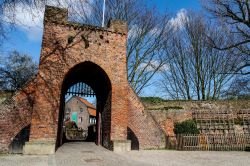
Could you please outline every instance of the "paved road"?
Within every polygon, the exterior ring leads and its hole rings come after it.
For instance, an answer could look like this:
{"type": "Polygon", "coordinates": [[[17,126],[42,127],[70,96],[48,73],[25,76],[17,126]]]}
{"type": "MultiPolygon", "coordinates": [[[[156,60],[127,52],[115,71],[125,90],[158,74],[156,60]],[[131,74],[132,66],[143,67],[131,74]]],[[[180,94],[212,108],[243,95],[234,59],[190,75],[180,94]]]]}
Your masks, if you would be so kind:
{"type": "Polygon", "coordinates": [[[101,147],[96,146],[94,143],[79,143],[76,142],[64,144],[61,148],[59,148],[55,155],[43,156],[21,155],[0,155],[0,166],[154,166],[152,165],[159,166],[201,166],[250,166],[250,153],[244,152],[190,152],[161,150],[135,151],[120,153],[114,153],[101,147]]]}

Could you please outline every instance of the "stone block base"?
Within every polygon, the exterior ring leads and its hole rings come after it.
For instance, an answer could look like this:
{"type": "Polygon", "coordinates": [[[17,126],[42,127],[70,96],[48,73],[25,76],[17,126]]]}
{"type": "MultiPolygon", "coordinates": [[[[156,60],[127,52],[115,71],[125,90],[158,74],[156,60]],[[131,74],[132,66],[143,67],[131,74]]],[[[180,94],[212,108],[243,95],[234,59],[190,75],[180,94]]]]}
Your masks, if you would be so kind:
{"type": "Polygon", "coordinates": [[[55,142],[53,141],[34,141],[30,142],[26,142],[23,149],[23,154],[34,155],[43,155],[54,154],[55,152],[55,142]]]}
{"type": "Polygon", "coordinates": [[[112,141],[113,145],[113,151],[116,152],[121,152],[130,151],[131,149],[131,141],[129,140],[114,140],[112,141]]]}

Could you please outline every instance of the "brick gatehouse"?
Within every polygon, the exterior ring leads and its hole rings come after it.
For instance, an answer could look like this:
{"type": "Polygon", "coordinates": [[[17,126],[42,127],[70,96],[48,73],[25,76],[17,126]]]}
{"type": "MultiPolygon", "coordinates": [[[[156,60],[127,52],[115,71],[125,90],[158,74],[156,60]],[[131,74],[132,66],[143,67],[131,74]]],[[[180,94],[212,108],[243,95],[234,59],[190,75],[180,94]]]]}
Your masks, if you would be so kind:
{"type": "Polygon", "coordinates": [[[104,28],[68,22],[68,10],[47,6],[45,11],[43,40],[38,73],[36,77],[21,90],[14,95],[8,106],[2,108],[0,119],[0,151],[7,151],[16,135],[26,127],[30,125],[30,130],[28,142],[25,142],[24,153],[29,154],[49,154],[54,153],[57,148],[62,145],[62,124],[64,105],[64,96],[68,88],[78,82],[83,82],[89,85],[95,92],[97,100],[97,127],[98,135],[96,143],[112,150],[130,150],[130,139],[132,149],[139,149],[164,146],[164,133],[158,128],[156,123],[144,110],[144,108],[139,99],[129,85],[127,78],[126,53],[127,27],[126,22],[118,20],[110,21],[108,28],[104,28]]]}

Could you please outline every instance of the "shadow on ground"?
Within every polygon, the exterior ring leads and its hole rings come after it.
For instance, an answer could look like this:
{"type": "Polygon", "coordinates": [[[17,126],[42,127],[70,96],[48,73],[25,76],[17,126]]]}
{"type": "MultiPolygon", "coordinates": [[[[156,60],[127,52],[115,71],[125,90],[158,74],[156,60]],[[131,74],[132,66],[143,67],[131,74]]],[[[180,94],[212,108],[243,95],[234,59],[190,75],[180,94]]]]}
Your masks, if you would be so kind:
{"type": "Polygon", "coordinates": [[[0,155],[0,166],[66,166],[154,166],[152,165],[159,166],[169,165],[172,166],[216,166],[214,165],[223,166],[246,166],[250,165],[250,153],[246,152],[209,152],[191,151],[193,152],[185,151],[159,150],[132,151],[128,152],[116,153],[110,151],[102,147],[96,145],[92,142],[69,142],[60,147],[54,155],[35,156],[31,155],[0,155]]]}

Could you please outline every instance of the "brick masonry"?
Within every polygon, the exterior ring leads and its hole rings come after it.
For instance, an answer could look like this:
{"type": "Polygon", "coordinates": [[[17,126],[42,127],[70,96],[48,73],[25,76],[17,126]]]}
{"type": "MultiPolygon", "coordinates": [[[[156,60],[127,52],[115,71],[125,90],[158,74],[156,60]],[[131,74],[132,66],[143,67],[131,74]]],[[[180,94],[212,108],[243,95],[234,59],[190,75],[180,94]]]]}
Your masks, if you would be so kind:
{"type": "Polygon", "coordinates": [[[129,119],[128,128],[128,138],[133,141],[132,142],[131,147],[132,145],[132,149],[139,149],[160,148],[164,148],[165,146],[165,133],[162,129],[159,124],[153,116],[146,111],[143,105],[138,97],[134,92],[132,88],[130,86],[129,91],[129,108],[130,108],[129,112],[129,116],[128,121],[129,119]]]}
{"type": "Polygon", "coordinates": [[[44,23],[44,31],[40,61],[39,70],[37,78],[37,86],[35,94],[35,100],[31,125],[30,141],[45,141],[47,140],[56,141],[58,119],[60,103],[61,89],[65,76],[69,73],[71,69],[83,62],[91,62],[95,65],[100,67],[104,71],[111,83],[111,89],[109,101],[105,101],[113,107],[103,107],[106,108],[110,108],[110,114],[105,111],[102,114],[112,121],[104,124],[104,136],[105,146],[109,147],[107,140],[127,140],[127,128],[128,118],[127,116],[128,108],[127,89],[128,87],[126,65],[126,42],[127,36],[126,23],[120,22],[112,21],[110,25],[111,29],[107,29],[96,27],[67,22],[67,18],[66,11],[55,8],[48,7],[46,11],[44,23]],[[121,23],[121,29],[119,26],[121,23]]]}
{"type": "MultiPolygon", "coordinates": [[[[229,116],[235,119],[240,118],[238,119],[242,119],[242,116],[244,116],[246,120],[249,116],[250,109],[249,100],[245,100],[233,101],[235,100],[230,101],[226,101],[220,100],[222,101],[169,101],[165,103],[157,104],[151,104],[145,103],[146,107],[146,112],[152,116],[156,121],[159,125],[162,130],[163,130],[167,137],[170,136],[170,137],[175,136],[174,131],[174,123],[178,122],[182,122],[186,120],[194,119],[195,118],[193,113],[197,112],[206,112],[206,114],[202,114],[205,116],[208,115],[211,115],[207,113],[217,113],[221,111],[225,111],[232,114],[227,114],[226,118],[228,116],[229,116]]],[[[223,115],[219,113],[220,118],[222,119],[224,115],[223,115]]]]}
{"type": "Polygon", "coordinates": [[[0,105],[0,152],[8,152],[9,148],[10,145],[13,139],[20,131],[31,123],[31,119],[33,103],[34,100],[33,95],[35,90],[34,87],[35,80],[28,84],[30,85],[26,87],[25,87],[17,93],[10,99],[1,104],[0,105]]]}
{"type": "MultiPolygon", "coordinates": [[[[0,106],[0,151],[5,152],[7,151],[14,137],[25,127],[31,124],[30,139],[28,144],[35,146],[32,142],[43,142],[52,143],[54,147],[57,137],[59,116],[61,109],[61,96],[63,93],[64,82],[68,75],[78,65],[91,64],[99,73],[103,73],[107,79],[105,86],[110,84],[110,88],[105,97],[100,99],[102,104],[97,103],[97,111],[102,111],[103,131],[103,146],[112,149],[112,142],[131,140],[132,149],[160,148],[165,147],[166,135],[173,135],[173,125],[175,121],[179,121],[190,118],[190,113],[186,112],[182,112],[178,114],[167,115],[145,110],[144,106],[141,102],[128,83],[127,77],[126,54],[127,26],[125,22],[116,20],[110,21],[109,28],[103,28],[73,23],[67,21],[67,10],[51,7],[47,7],[45,12],[43,40],[38,75],[26,87],[15,94],[9,102],[0,106]]],[[[96,80],[92,78],[90,81],[94,84],[96,80]]],[[[85,74],[91,72],[86,70],[85,74]]]]}
{"type": "MultiPolygon", "coordinates": [[[[96,71],[105,73],[111,85],[110,90],[105,99],[101,99],[102,104],[103,138],[103,146],[112,149],[112,141],[126,141],[131,132],[127,132],[129,127],[140,142],[140,148],[158,146],[162,140],[158,140],[158,134],[163,134],[157,129],[151,132],[151,127],[156,125],[154,121],[147,115],[143,114],[144,109],[139,100],[132,100],[138,97],[132,92],[127,79],[126,52],[127,30],[127,26],[126,22],[115,20],[110,21],[108,28],[103,28],[73,23],[67,21],[67,10],[53,7],[46,7],[44,22],[44,29],[38,75],[33,82],[26,86],[29,91],[28,95],[21,90],[13,97],[12,108],[3,107],[0,123],[2,129],[0,134],[1,140],[1,151],[6,151],[15,135],[26,126],[31,124],[29,143],[28,145],[33,146],[40,142],[56,143],[58,131],[58,125],[61,101],[62,89],[66,77],[76,65],[85,65],[85,62],[90,62],[93,66],[97,66],[103,71],[96,71]],[[135,127],[140,125],[140,129],[135,127]]],[[[92,83],[96,81],[93,78],[92,83]]]]}
{"type": "MultiPolygon", "coordinates": [[[[41,142],[52,141],[56,142],[58,125],[58,120],[60,109],[60,105],[63,83],[66,76],[72,68],[84,62],[90,62],[95,66],[99,66],[107,76],[111,84],[111,89],[103,109],[103,120],[107,120],[103,126],[104,144],[108,149],[112,140],[127,140],[128,112],[128,100],[127,95],[129,85],[127,79],[126,54],[127,27],[126,22],[113,20],[110,23],[109,29],[73,23],[67,21],[67,10],[51,7],[46,7],[44,23],[44,30],[40,60],[39,69],[36,79],[35,86],[35,90],[33,93],[34,98],[31,109],[28,109],[27,105],[20,99],[16,102],[24,105],[14,110],[21,113],[25,117],[25,109],[30,110],[29,115],[26,116],[31,124],[30,138],[30,142],[41,142]]],[[[11,140],[27,123],[20,120],[20,126],[18,122],[14,122],[11,129],[1,130],[1,142],[6,148],[11,140]],[[8,134],[9,131],[14,134],[8,134]]],[[[1,127],[7,126],[5,118],[13,117],[9,115],[3,115],[1,122],[1,127]]],[[[13,121],[17,118],[14,113],[13,121]]]]}

